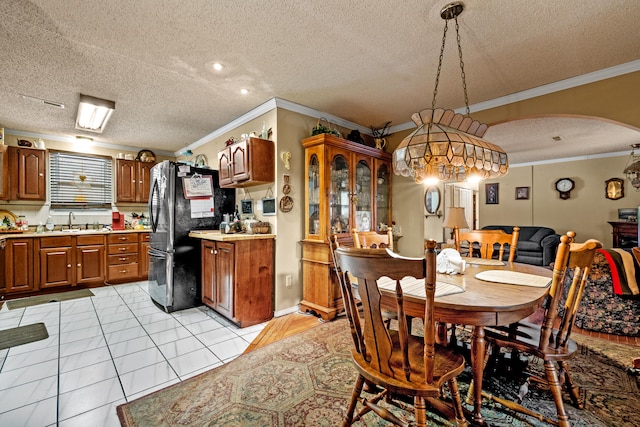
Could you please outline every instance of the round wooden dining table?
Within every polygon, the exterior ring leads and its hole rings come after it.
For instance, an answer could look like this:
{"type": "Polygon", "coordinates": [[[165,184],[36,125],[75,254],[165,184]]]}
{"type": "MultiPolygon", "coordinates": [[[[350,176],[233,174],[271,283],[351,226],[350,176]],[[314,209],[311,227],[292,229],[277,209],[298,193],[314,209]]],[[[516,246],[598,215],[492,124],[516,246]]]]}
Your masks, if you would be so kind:
{"type": "MultiPolygon", "coordinates": [[[[481,413],[482,389],[483,369],[486,347],[484,328],[490,326],[503,326],[522,320],[535,312],[541,305],[549,290],[549,286],[527,286],[486,281],[474,277],[480,272],[492,270],[501,270],[534,275],[548,278],[551,284],[552,270],[544,267],[506,261],[499,265],[475,265],[473,259],[465,258],[468,262],[464,274],[437,274],[436,282],[446,283],[456,285],[464,289],[464,292],[437,297],[436,289],[435,308],[435,320],[442,324],[450,324],[467,325],[472,327],[471,346],[471,355],[472,373],[474,382],[473,395],[474,408],[471,421],[475,424],[484,425],[484,420],[481,413]]],[[[424,318],[425,306],[424,298],[404,293],[404,309],[407,316],[424,318]]],[[[382,290],[382,305],[391,310],[396,309],[395,300],[390,292],[382,290]]]]}

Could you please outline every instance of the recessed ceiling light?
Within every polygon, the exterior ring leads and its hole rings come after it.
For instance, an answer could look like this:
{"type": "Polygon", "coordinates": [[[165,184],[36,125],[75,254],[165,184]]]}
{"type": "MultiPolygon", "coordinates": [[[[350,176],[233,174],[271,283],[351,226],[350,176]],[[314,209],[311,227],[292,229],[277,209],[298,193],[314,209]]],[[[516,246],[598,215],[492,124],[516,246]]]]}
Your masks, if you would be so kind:
{"type": "Polygon", "coordinates": [[[248,90],[243,88],[243,89],[240,90],[240,92],[242,95],[246,95],[250,92],[248,90]]]}
{"type": "Polygon", "coordinates": [[[217,63],[214,63],[212,67],[213,67],[213,69],[217,71],[221,71],[224,67],[222,64],[215,62],[217,63]]]}

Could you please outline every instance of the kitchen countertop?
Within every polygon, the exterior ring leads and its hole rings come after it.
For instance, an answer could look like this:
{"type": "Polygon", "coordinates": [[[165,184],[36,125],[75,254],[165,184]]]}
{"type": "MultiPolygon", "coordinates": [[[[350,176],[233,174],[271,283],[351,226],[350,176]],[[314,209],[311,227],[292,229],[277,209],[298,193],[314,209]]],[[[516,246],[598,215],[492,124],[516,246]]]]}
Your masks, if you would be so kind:
{"type": "Polygon", "coordinates": [[[117,230],[106,230],[92,230],[56,231],[35,232],[31,231],[17,232],[8,232],[4,233],[0,232],[0,239],[15,238],[39,237],[62,236],[75,236],[82,235],[105,234],[132,233],[140,233],[151,232],[151,229],[139,229],[117,230]]]}
{"type": "Polygon", "coordinates": [[[276,235],[274,234],[257,234],[235,233],[230,233],[224,234],[217,230],[197,230],[189,233],[190,237],[202,239],[206,240],[223,241],[253,240],[262,239],[275,239],[276,235]]]}

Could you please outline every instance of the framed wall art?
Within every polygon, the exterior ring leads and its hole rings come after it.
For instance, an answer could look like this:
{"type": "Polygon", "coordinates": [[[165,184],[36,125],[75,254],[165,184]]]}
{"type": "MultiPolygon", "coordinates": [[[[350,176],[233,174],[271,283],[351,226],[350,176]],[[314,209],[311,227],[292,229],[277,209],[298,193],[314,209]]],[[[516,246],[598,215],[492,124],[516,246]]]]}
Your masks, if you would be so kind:
{"type": "Polygon", "coordinates": [[[612,200],[616,200],[620,199],[624,197],[624,180],[617,178],[612,178],[605,181],[605,198],[612,200]]]}
{"type": "Polygon", "coordinates": [[[515,199],[518,200],[527,200],[529,199],[529,195],[530,187],[516,187],[515,191],[516,191],[515,195],[515,199]]]}
{"type": "Polygon", "coordinates": [[[485,184],[486,200],[485,204],[498,204],[499,202],[498,196],[499,184],[497,183],[492,183],[490,184],[485,184]]]}

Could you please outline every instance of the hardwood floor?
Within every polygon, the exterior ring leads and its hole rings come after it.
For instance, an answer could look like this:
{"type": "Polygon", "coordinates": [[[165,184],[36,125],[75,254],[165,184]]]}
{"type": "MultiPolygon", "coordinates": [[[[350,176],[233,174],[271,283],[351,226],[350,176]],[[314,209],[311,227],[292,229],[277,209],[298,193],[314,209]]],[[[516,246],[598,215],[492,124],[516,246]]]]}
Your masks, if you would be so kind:
{"type": "MultiPolygon", "coordinates": [[[[312,315],[297,313],[293,313],[288,315],[272,319],[245,351],[246,353],[292,335],[305,331],[321,324],[318,318],[312,315]]],[[[590,336],[618,343],[636,346],[640,347],[640,337],[633,337],[613,335],[596,332],[575,328],[573,332],[583,335],[590,336]]]]}
{"type": "Polygon", "coordinates": [[[246,353],[262,347],[271,343],[298,333],[305,331],[321,324],[319,318],[313,315],[296,313],[291,314],[275,318],[270,321],[244,352],[246,353]]]}

